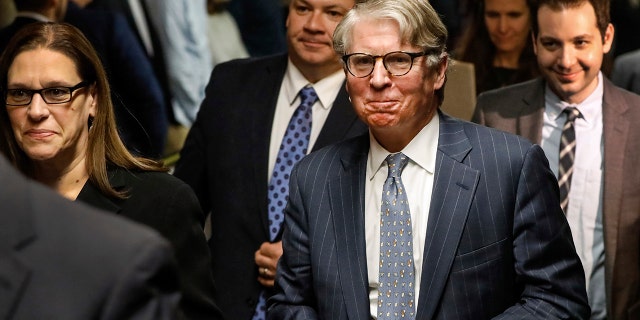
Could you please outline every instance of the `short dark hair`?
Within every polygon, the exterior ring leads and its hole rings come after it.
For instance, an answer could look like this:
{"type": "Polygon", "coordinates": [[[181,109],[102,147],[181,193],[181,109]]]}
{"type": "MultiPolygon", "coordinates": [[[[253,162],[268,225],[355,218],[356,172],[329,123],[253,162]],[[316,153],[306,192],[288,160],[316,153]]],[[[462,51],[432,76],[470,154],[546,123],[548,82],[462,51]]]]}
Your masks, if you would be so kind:
{"type": "Polygon", "coordinates": [[[569,8],[575,8],[587,3],[591,4],[594,10],[596,17],[596,23],[601,35],[601,38],[604,39],[607,27],[610,23],[610,0],[534,0],[532,8],[532,31],[535,38],[539,33],[538,14],[539,9],[543,6],[547,6],[553,10],[556,11],[569,8]]]}
{"type": "Polygon", "coordinates": [[[48,0],[13,0],[16,10],[21,11],[37,11],[35,12],[42,10],[46,8],[48,4],[48,0]]]}

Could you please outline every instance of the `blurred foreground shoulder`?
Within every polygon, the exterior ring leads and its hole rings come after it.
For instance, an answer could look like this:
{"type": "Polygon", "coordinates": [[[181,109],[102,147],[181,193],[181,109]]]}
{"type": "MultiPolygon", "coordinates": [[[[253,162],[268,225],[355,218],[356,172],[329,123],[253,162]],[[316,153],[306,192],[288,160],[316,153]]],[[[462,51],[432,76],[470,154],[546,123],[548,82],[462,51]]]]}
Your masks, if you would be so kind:
{"type": "Polygon", "coordinates": [[[2,290],[0,308],[0,318],[9,319],[173,319],[178,315],[178,305],[181,295],[174,258],[169,244],[151,229],[116,216],[62,198],[50,190],[17,174],[4,160],[0,158],[0,176],[2,181],[11,182],[0,188],[0,258],[7,267],[0,272],[0,279],[7,284],[2,290]]]}

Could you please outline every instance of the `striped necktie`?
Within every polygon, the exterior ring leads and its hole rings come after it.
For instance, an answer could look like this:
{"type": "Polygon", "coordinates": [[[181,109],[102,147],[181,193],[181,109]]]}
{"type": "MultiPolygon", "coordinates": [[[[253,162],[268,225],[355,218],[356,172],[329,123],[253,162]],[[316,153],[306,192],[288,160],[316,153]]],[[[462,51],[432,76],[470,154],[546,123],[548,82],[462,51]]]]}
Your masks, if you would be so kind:
{"type": "Polygon", "coordinates": [[[560,194],[560,204],[565,214],[567,214],[569,198],[569,194],[571,183],[576,146],[575,131],[575,119],[581,116],[580,111],[574,107],[566,107],[562,112],[566,115],[567,119],[563,127],[559,151],[560,153],[559,158],[558,179],[560,194]]]}

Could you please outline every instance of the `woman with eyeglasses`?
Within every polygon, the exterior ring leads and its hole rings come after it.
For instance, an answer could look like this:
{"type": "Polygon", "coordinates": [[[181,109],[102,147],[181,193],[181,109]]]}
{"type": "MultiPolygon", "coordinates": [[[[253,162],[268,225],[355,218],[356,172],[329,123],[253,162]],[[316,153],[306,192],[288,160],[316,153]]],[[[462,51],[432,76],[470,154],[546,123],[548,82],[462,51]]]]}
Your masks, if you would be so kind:
{"type": "Polygon", "coordinates": [[[80,31],[70,25],[55,23],[33,23],[23,28],[13,37],[0,60],[0,87],[5,105],[0,114],[0,150],[24,174],[48,186],[69,199],[81,201],[152,227],[172,243],[178,266],[183,295],[181,309],[187,318],[219,318],[220,314],[212,298],[214,289],[210,268],[210,259],[202,226],[203,214],[194,193],[186,184],[166,173],[162,165],[149,159],[134,157],[127,151],[119,137],[105,72],[95,51],[80,31]]]}

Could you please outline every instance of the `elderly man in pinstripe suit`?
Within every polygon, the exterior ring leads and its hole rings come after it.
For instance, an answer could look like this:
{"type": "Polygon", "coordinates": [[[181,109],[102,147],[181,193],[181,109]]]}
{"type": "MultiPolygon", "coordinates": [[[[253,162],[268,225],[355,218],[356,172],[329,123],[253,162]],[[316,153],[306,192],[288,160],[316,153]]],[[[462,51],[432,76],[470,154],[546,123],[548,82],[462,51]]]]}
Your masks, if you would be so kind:
{"type": "Polygon", "coordinates": [[[492,318],[545,319],[586,319],[589,315],[582,268],[574,247],[566,219],[560,209],[557,183],[541,148],[513,135],[454,119],[439,111],[448,63],[445,47],[447,32],[434,9],[425,0],[370,0],[359,4],[347,14],[334,33],[334,47],[343,58],[349,94],[356,112],[369,127],[369,134],[327,147],[309,155],[299,162],[292,172],[283,239],[283,251],[276,279],[276,293],[269,301],[268,319],[488,319],[492,318]],[[396,158],[406,160],[393,165],[396,158]]]}

